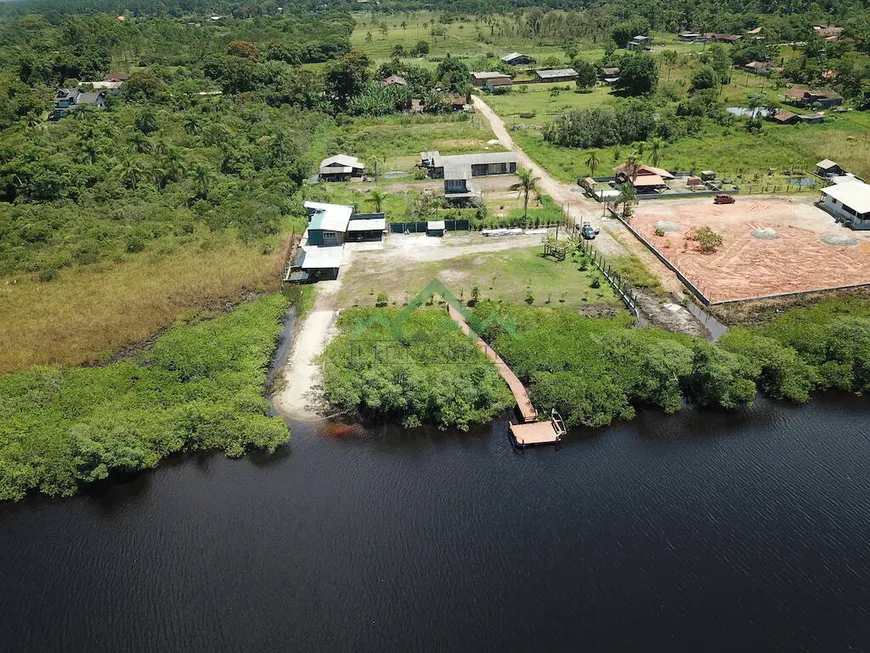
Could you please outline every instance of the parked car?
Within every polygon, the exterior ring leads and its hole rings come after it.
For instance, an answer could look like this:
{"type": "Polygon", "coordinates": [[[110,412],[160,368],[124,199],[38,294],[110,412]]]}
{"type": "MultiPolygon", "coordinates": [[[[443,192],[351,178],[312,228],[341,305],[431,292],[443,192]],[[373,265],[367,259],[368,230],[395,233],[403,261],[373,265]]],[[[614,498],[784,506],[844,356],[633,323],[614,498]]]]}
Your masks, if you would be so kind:
{"type": "Polygon", "coordinates": [[[735,203],[735,199],[729,195],[724,195],[720,194],[715,196],[714,200],[714,204],[731,204],[735,203]]]}
{"type": "Polygon", "coordinates": [[[581,230],[581,234],[584,239],[589,240],[593,240],[599,232],[599,230],[594,229],[589,222],[584,222],[581,230]]]}

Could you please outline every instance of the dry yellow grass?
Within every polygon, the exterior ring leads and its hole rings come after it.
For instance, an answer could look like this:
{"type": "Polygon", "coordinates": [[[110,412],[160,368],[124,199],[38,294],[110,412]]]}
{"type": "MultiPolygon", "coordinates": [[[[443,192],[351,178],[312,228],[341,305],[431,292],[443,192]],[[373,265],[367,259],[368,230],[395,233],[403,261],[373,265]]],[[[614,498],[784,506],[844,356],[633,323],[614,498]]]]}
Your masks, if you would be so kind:
{"type": "Polygon", "coordinates": [[[216,309],[246,293],[273,290],[278,286],[283,252],[262,255],[259,249],[232,242],[210,249],[194,248],[167,255],[142,254],[119,263],[64,270],[58,279],[45,283],[32,278],[0,279],[0,373],[6,373],[33,365],[72,365],[104,360],[121,348],[147,339],[160,330],[203,309],[216,309]]]}

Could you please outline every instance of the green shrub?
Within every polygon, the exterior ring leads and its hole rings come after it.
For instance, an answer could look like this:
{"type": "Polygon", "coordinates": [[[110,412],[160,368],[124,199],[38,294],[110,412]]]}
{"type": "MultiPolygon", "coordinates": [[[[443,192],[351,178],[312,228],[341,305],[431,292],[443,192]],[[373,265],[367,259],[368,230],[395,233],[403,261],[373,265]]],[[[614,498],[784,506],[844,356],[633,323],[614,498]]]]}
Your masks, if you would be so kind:
{"type": "Polygon", "coordinates": [[[284,422],[270,415],[270,406],[263,396],[266,369],[280,328],[279,320],[288,302],[282,295],[273,295],[242,306],[225,316],[193,326],[176,327],[158,339],[152,350],[133,362],[123,362],[102,367],[59,369],[38,367],[0,377],[0,499],[19,499],[32,489],[51,495],[72,495],[84,484],[105,478],[117,471],[129,472],[152,467],[172,452],[202,449],[223,449],[230,456],[242,455],[248,448],[274,449],[290,437],[284,422]]]}

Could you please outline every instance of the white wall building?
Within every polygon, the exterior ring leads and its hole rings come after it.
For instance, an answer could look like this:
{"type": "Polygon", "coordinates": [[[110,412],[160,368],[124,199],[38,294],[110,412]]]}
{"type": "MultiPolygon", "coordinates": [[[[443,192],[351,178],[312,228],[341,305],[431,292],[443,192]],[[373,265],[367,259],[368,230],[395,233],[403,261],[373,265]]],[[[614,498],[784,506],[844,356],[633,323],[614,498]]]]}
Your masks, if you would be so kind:
{"type": "Polygon", "coordinates": [[[870,229],[870,185],[856,179],[847,181],[824,188],[821,192],[820,205],[836,217],[841,219],[845,226],[854,229],[865,230],[870,229]]]}

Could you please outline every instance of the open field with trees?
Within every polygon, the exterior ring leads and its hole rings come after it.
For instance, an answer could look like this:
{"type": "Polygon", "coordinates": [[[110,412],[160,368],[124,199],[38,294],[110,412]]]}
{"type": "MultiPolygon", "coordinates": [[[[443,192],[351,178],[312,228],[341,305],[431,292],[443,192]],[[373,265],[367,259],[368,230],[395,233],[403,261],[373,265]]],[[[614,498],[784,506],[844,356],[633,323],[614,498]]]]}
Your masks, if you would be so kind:
{"type": "Polygon", "coordinates": [[[586,259],[577,252],[561,262],[543,256],[543,247],[539,245],[531,248],[511,249],[496,252],[462,255],[444,260],[396,265],[391,259],[377,252],[356,254],[353,274],[345,278],[339,298],[341,305],[374,307],[379,301],[401,307],[423,290],[432,279],[439,279],[462,301],[489,300],[497,303],[560,307],[592,314],[619,312],[622,308],[612,290],[586,259]]]}

